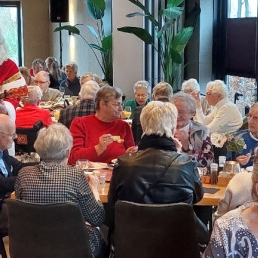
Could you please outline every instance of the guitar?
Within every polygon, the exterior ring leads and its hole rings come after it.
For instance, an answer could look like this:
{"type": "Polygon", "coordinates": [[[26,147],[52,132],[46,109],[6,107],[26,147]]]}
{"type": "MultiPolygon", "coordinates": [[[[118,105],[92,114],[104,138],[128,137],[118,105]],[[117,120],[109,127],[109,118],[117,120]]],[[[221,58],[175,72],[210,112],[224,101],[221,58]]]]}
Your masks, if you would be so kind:
{"type": "Polygon", "coordinates": [[[28,90],[27,85],[23,85],[25,86],[21,86],[17,88],[13,88],[9,90],[6,90],[2,93],[0,93],[0,99],[6,98],[15,99],[19,99],[17,98],[28,96],[28,90]]]}

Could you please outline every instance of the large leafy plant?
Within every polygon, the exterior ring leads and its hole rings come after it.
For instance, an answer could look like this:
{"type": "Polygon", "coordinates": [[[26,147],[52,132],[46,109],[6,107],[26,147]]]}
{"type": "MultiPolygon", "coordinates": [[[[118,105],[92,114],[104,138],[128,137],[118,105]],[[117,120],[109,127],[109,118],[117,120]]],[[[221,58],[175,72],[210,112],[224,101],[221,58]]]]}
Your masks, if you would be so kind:
{"type": "Polygon", "coordinates": [[[89,25],[79,24],[73,25],[67,25],[58,27],[53,31],[55,32],[59,31],[66,30],[70,33],[78,35],[82,38],[92,51],[104,75],[104,79],[111,85],[113,84],[113,66],[112,43],[112,34],[106,35],[104,27],[103,19],[105,14],[106,6],[105,0],[86,0],[87,9],[89,14],[92,18],[96,20],[96,29],[89,25]],[[96,43],[90,43],[87,38],[82,35],[78,27],[85,26],[91,32],[95,39],[96,43]],[[98,55],[96,51],[100,51],[100,56],[98,55]]]}
{"type": "Polygon", "coordinates": [[[161,3],[165,1],[158,0],[158,5],[160,8],[157,17],[149,12],[149,11],[139,0],[127,0],[140,8],[144,12],[138,12],[127,14],[126,17],[144,16],[151,23],[151,31],[155,31],[153,36],[145,28],[127,26],[118,28],[119,31],[133,34],[143,41],[147,44],[151,44],[154,50],[157,51],[164,75],[164,80],[172,85],[174,90],[177,90],[179,85],[182,81],[180,77],[181,75],[180,69],[183,62],[183,52],[193,33],[195,23],[200,13],[200,8],[196,3],[194,10],[188,15],[190,19],[184,23],[189,25],[187,27],[179,28],[182,21],[182,17],[184,10],[183,4],[184,0],[168,0],[166,7],[161,3]],[[154,43],[158,40],[158,45],[154,43]]]}

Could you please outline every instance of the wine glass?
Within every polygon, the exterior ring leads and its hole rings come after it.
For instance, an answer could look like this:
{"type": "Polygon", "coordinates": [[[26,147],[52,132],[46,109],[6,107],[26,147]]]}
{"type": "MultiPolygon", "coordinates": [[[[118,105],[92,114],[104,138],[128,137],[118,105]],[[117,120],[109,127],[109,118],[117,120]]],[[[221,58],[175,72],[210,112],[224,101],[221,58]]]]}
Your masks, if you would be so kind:
{"type": "Polygon", "coordinates": [[[59,90],[62,94],[62,98],[64,98],[65,88],[61,86],[60,85],[59,90]]]}
{"type": "Polygon", "coordinates": [[[123,115],[127,118],[125,119],[129,119],[132,113],[131,108],[130,106],[125,106],[123,111],[123,115]]]}

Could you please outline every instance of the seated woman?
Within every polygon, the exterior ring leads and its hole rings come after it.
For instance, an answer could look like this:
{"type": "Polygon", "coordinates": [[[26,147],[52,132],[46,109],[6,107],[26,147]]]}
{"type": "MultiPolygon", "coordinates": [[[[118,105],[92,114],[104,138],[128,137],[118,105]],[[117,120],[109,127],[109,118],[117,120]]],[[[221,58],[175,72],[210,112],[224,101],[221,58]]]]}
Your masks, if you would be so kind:
{"type": "Polygon", "coordinates": [[[204,253],[202,257],[258,257],[258,228],[257,224],[258,218],[258,168],[256,165],[253,170],[252,179],[253,183],[252,192],[255,201],[248,202],[234,210],[230,211],[220,218],[216,220],[211,237],[209,244],[204,253]]]}
{"type": "Polygon", "coordinates": [[[16,180],[15,187],[15,198],[29,202],[42,203],[71,202],[79,204],[86,223],[85,225],[88,231],[91,249],[94,255],[99,255],[101,248],[101,239],[99,231],[96,227],[101,226],[105,218],[105,212],[99,198],[98,190],[94,187],[91,191],[88,181],[83,172],[79,171],[74,167],[67,167],[66,165],[72,143],[72,137],[69,131],[64,125],[58,124],[54,124],[45,129],[46,128],[40,130],[34,146],[41,159],[41,161],[39,165],[28,167],[21,169],[16,180]]]}
{"type": "Polygon", "coordinates": [[[122,94],[119,88],[108,86],[103,86],[97,93],[95,100],[96,108],[96,114],[75,118],[72,122],[70,129],[73,139],[73,145],[69,160],[69,164],[75,164],[78,159],[88,159],[95,162],[103,162],[110,163],[112,159],[114,159],[121,155],[125,154],[127,152],[135,151],[136,149],[130,126],[124,121],[119,118],[122,110],[122,94]]]}
{"type": "MultiPolygon", "coordinates": [[[[178,142],[174,139],[173,133],[176,128],[177,118],[177,110],[175,106],[169,102],[153,101],[143,108],[140,118],[144,134],[138,145],[139,151],[135,153],[122,156],[118,158],[118,161],[113,171],[113,175],[111,181],[108,196],[111,212],[114,212],[114,208],[116,200],[122,200],[140,203],[152,204],[150,203],[160,204],[184,202],[190,204],[196,203],[202,199],[203,195],[203,189],[197,167],[197,162],[192,159],[189,155],[177,153],[177,146],[178,142]]],[[[207,230],[203,223],[196,218],[196,222],[198,238],[201,243],[205,243],[209,238],[207,230]]],[[[111,229],[114,226],[110,225],[111,229]]]]}
{"type": "Polygon", "coordinates": [[[172,102],[176,107],[178,111],[177,124],[176,132],[175,133],[175,137],[181,142],[182,146],[182,151],[186,153],[195,157],[198,162],[198,166],[205,167],[209,167],[212,162],[214,157],[212,148],[212,144],[210,140],[210,136],[207,127],[197,122],[192,120],[192,119],[195,114],[196,107],[194,99],[188,94],[181,92],[177,92],[172,98],[172,102]]]}
{"type": "Polygon", "coordinates": [[[124,106],[130,106],[132,114],[131,114],[130,118],[133,119],[135,111],[136,108],[140,106],[144,106],[150,101],[149,97],[150,93],[149,84],[148,82],[143,80],[144,81],[138,81],[135,83],[133,88],[134,92],[135,99],[127,100],[124,104],[124,106]]]}

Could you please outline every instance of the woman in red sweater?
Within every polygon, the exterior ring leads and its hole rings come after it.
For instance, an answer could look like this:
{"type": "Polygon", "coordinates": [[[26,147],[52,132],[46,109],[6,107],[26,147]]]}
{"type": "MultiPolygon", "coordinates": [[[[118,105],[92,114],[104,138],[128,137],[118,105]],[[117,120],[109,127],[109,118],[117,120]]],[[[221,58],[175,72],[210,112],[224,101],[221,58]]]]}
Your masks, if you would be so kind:
{"type": "Polygon", "coordinates": [[[78,159],[87,159],[96,162],[103,162],[110,163],[112,159],[129,152],[133,152],[137,151],[133,138],[130,126],[124,121],[119,118],[122,110],[122,94],[119,88],[108,86],[104,86],[97,92],[96,99],[96,114],[75,118],[72,123],[70,129],[73,139],[73,146],[70,155],[69,164],[74,165],[78,159]]]}

